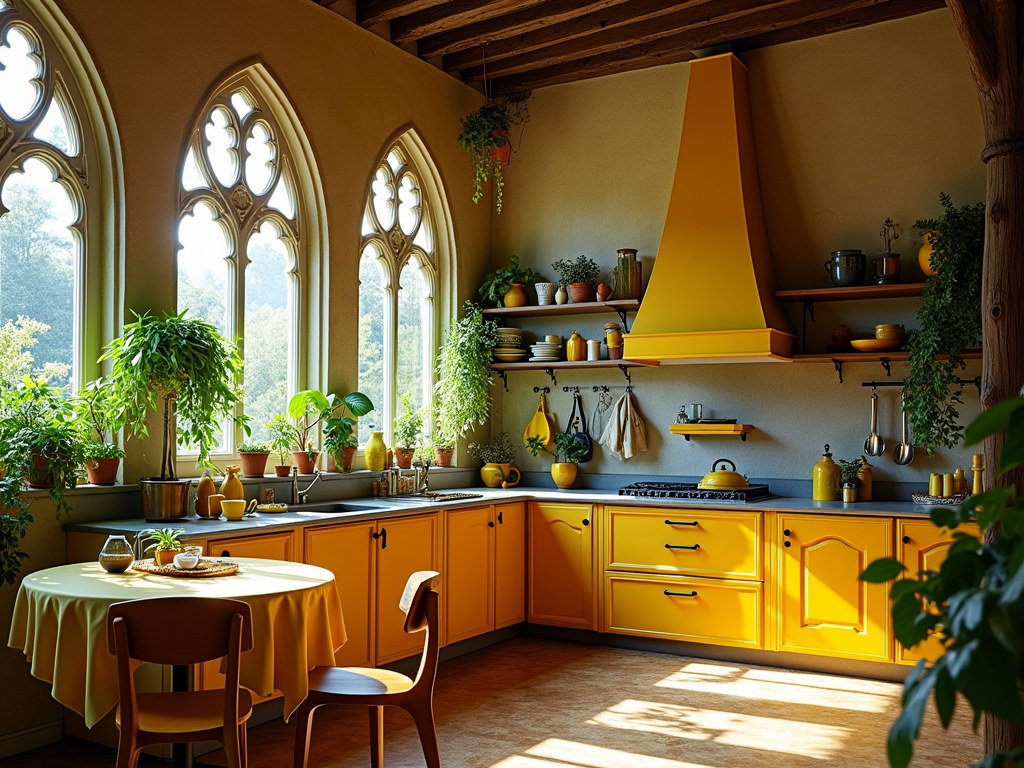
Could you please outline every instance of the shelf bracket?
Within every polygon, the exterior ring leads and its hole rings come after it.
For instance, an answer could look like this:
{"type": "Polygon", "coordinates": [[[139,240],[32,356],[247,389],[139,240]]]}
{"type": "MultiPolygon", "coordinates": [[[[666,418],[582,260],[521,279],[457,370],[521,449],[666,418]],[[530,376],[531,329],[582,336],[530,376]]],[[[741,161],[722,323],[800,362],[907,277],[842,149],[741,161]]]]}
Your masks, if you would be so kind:
{"type": "Polygon", "coordinates": [[[686,441],[689,442],[691,438],[692,437],[688,434],[684,434],[683,436],[686,441]]]}
{"type": "Polygon", "coordinates": [[[549,376],[554,386],[557,386],[557,382],[553,368],[549,367],[542,368],[545,373],[549,376]]]}
{"type": "Polygon", "coordinates": [[[493,369],[492,367],[491,371],[497,375],[501,381],[505,392],[507,393],[510,392],[507,381],[507,374],[505,370],[501,369],[493,369]]]}
{"type": "Polygon", "coordinates": [[[550,393],[551,389],[548,387],[543,387],[535,386],[533,389],[534,393],[540,392],[546,394],[550,393]]]}
{"type": "Polygon", "coordinates": [[[803,305],[802,328],[801,342],[803,355],[807,353],[806,344],[807,346],[807,318],[810,314],[811,322],[815,322],[814,309],[814,304],[813,300],[807,297],[801,297],[801,301],[803,305]]]}
{"type": "Polygon", "coordinates": [[[624,308],[618,307],[614,308],[618,315],[623,326],[623,332],[628,334],[629,330],[627,323],[627,312],[624,308]]]}
{"type": "Polygon", "coordinates": [[[631,386],[632,383],[631,379],[631,375],[628,368],[624,365],[620,364],[618,367],[623,374],[627,382],[627,386],[631,386]]]}
{"type": "Polygon", "coordinates": [[[740,433],[741,441],[746,442],[747,438],[747,434],[745,433],[740,433]]]}
{"type": "Polygon", "coordinates": [[[839,381],[842,385],[843,381],[843,361],[833,358],[832,361],[839,378],[839,381]]]}
{"type": "Polygon", "coordinates": [[[890,359],[887,357],[882,357],[878,359],[886,372],[887,376],[891,378],[891,368],[890,359]]]}

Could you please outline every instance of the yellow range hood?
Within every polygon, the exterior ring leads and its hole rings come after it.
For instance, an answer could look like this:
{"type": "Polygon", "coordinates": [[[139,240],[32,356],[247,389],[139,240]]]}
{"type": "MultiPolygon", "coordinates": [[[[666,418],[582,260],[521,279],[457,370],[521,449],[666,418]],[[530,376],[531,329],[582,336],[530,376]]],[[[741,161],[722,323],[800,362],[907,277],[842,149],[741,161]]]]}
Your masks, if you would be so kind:
{"type": "Polygon", "coordinates": [[[775,296],[776,280],[765,230],[751,128],[746,67],[731,53],[692,60],[677,165],[664,230],[647,289],[630,333],[624,337],[624,358],[631,360],[671,363],[788,361],[794,352],[795,338],[789,318],[775,296]]]}

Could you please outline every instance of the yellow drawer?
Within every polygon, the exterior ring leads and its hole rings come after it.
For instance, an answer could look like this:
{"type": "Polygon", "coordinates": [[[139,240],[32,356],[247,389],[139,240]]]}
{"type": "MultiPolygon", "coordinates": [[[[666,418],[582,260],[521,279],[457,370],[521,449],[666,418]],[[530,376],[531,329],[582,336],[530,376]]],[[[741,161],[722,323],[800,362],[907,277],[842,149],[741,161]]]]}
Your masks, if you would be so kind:
{"type": "Polygon", "coordinates": [[[754,580],[762,580],[762,517],[760,512],[732,512],[663,508],[647,509],[607,506],[606,511],[606,568],[624,571],[645,572],[754,580]]]}
{"type": "Polygon", "coordinates": [[[647,577],[629,574],[605,574],[606,632],[618,633],[759,649],[763,647],[762,610],[762,587],[761,583],[705,579],[686,579],[675,577],[647,577]]]}

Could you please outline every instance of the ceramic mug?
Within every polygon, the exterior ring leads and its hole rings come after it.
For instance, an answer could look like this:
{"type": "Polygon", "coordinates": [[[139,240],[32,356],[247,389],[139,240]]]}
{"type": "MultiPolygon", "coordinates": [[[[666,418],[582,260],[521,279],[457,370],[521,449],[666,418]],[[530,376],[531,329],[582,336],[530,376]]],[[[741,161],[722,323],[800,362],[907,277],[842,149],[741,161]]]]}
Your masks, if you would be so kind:
{"type": "Polygon", "coordinates": [[[252,499],[247,503],[244,499],[240,500],[226,499],[221,501],[221,508],[226,519],[230,521],[241,521],[245,515],[253,511],[257,505],[256,499],[252,499]]]}

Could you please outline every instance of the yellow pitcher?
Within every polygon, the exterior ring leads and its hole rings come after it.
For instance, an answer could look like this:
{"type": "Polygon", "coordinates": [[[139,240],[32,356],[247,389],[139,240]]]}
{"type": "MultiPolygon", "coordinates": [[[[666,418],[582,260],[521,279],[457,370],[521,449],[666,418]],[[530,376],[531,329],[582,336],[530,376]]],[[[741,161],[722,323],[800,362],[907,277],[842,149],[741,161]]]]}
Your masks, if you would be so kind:
{"type": "Polygon", "coordinates": [[[508,463],[485,463],[480,470],[481,479],[487,487],[492,488],[501,487],[506,488],[514,486],[518,484],[521,478],[520,471],[508,463]],[[514,472],[514,480],[509,478],[514,472]]]}
{"type": "Polygon", "coordinates": [[[585,361],[587,356],[586,341],[575,329],[566,343],[566,360],[572,362],[585,361]]]}

